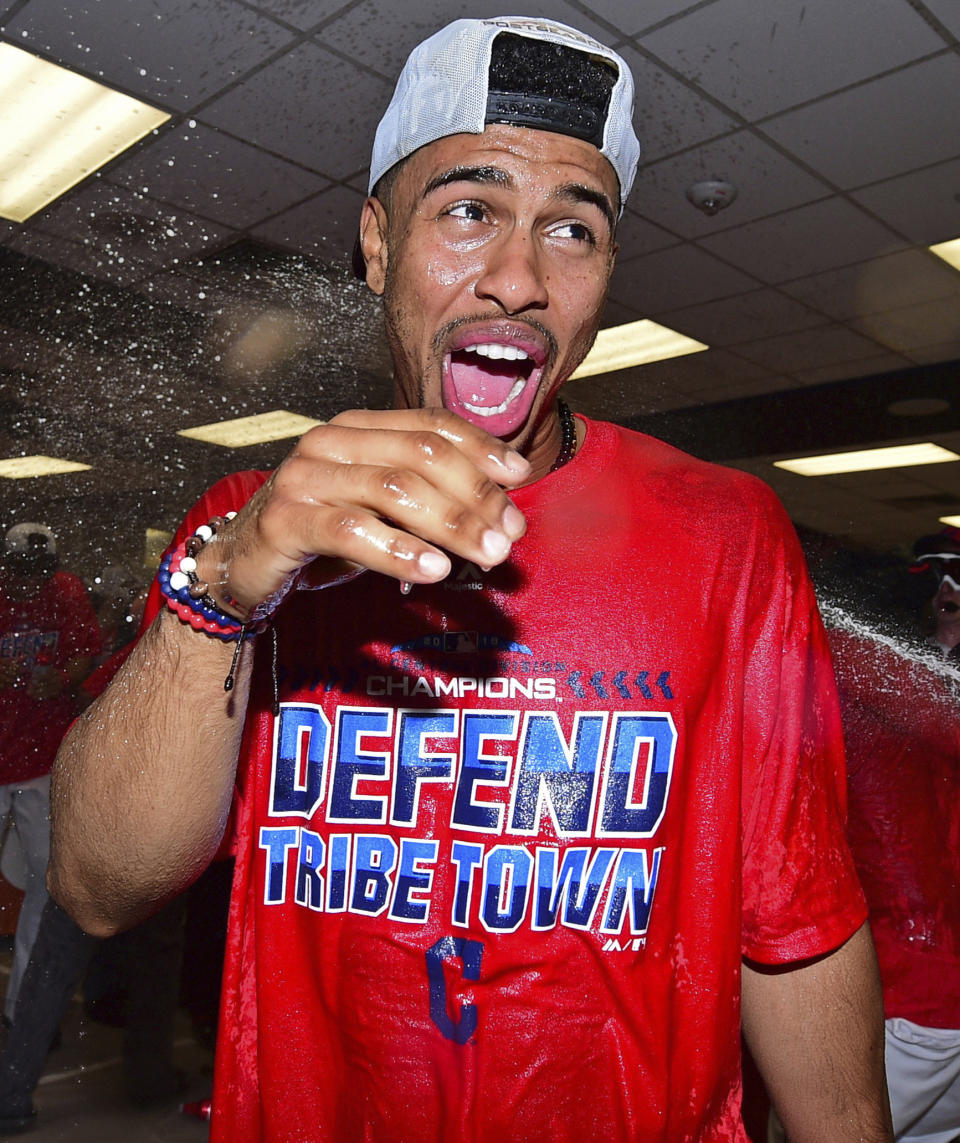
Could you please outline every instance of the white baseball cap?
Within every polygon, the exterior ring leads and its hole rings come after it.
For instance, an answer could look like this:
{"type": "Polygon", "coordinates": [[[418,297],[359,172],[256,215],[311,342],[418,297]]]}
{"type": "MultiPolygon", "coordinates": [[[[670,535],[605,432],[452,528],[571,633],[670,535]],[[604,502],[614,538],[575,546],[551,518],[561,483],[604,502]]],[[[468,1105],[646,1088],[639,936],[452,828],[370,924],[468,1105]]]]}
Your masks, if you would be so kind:
{"type": "Polygon", "coordinates": [[[511,16],[486,19],[462,19],[452,22],[413,49],[398,80],[391,102],[377,128],[371,160],[369,188],[370,192],[385,173],[416,150],[439,139],[458,133],[481,134],[488,122],[509,123],[576,136],[593,142],[614,168],[620,184],[620,212],[634,181],[640,148],[632,123],[634,87],[630,68],[616,52],[572,27],[547,19],[511,16]],[[490,87],[491,52],[494,40],[503,33],[564,47],[605,62],[617,75],[604,109],[591,107],[574,94],[568,98],[538,92],[536,77],[520,92],[499,92],[490,87]]]}
{"type": "Polygon", "coordinates": [[[19,553],[31,555],[43,553],[50,555],[56,555],[56,539],[52,530],[45,525],[37,523],[20,523],[10,528],[5,537],[5,550],[7,554],[19,553]]]}

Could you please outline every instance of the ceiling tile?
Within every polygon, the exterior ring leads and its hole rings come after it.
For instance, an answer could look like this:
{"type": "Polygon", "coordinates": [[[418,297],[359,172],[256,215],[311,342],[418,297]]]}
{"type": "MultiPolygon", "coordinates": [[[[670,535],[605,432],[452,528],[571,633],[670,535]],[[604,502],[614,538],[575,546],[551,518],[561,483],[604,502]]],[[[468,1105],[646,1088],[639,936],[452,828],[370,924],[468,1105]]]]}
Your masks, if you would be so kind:
{"type": "Polygon", "coordinates": [[[718,0],[642,38],[641,42],[667,63],[734,110],[753,118],[768,115],[875,75],[945,47],[945,43],[904,0],[845,0],[841,3],[799,3],[795,0],[718,0]]]}
{"type": "MultiPolygon", "coordinates": [[[[416,4],[398,4],[393,0],[363,0],[319,32],[317,39],[393,80],[398,75],[409,52],[417,43],[448,23],[465,15],[462,0],[421,0],[416,4]]],[[[606,43],[612,43],[616,37],[563,0],[526,0],[522,6],[525,15],[533,17],[545,16],[572,25],[606,43]]],[[[478,0],[469,6],[469,15],[475,19],[503,15],[504,5],[496,0],[478,0]]]]}
{"type": "Polygon", "coordinates": [[[824,316],[771,289],[761,289],[729,298],[662,314],[659,319],[668,326],[713,346],[729,346],[763,337],[826,324],[824,316]]]}
{"type": "Polygon", "coordinates": [[[768,338],[737,346],[737,353],[770,369],[795,375],[801,371],[845,362],[864,360],[878,355],[879,348],[876,343],[842,326],[830,325],[768,338]]]}
{"type": "Polygon", "coordinates": [[[953,35],[960,38],[960,11],[955,0],[924,0],[925,7],[950,30],[953,35]]]}
{"type": "Polygon", "coordinates": [[[607,328],[629,323],[638,320],[642,315],[630,307],[608,298],[603,313],[601,321],[601,328],[607,328]]]}
{"type": "Polygon", "coordinates": [[[134,257],[117,256],[111,248],[71,241],[62,235],[42,233],[38,231],[26,231],[4,245],[25,255],[39,259],[49,264],[62,267],[121,285],[126,285],[143,278],[149,271],[150,265],[134,257]]]}
{"type": "Polygon", "coordinates": [[[711,234],[824,197],[831,192],[826,184],[813,177],[750,131],[740,131],[704,144],[684,153],[641,168],[630,201],[634,208],[663,227],[689,238],[711,234]],[[732,182],[739,191],[734,202],[719,214],[708,216],[691,204],[686,197],[686,189],[700,180],[718,178],[732,182]]]}
{"type": "Polygon", "coordinates": [[[302,30],[309,30],[333,15],[344,7],[345,0],[250,0],[251,5],[269,15],[274,16],[302,30]]]}
{"type": "Polygon", "coordinates": [[[618,246],[618,258],[624,260],[679,244],[680,240],[677,236],[656,225],[633,211],[628,206],[618,223],[616,234],[618,246]]]}
{"type": "Polygon", "coordinates": [[[206,0],[201,4],[173,4],[160,0],[72,0],[67,6],[59,0],[33,0],[13,16],[6,28],[7,35],[21,45],[52,57],[96,79],[106,72],[113,84],[149,100],[184,110],[195,106],[264,60],[292,38],[290,33],[278,24],[230,0],[206,0]]]}
{"type": "Polygon", "coordinates": [[[621,29],[626,35],[633,36],[666,20],[674,18],[692,7],[698,7],[703,5],[692,0],[643,0],[643,4],[638,4],[636,0],[590,0],[589,6],[599,16],[621,29]]]}
{"type": "Polygon", "coordinates": [[[625,46],[620,49],[634,76],[636,99],[634,119],[637,133],[641,143],[641,162],[644,166],[662,156],[686,150],[707,139],[728,133],[739,126],[738,120],[726,114],[696,91],[673,76],[630,46],[625,46]]]}
{"type": "Polygon", "coordinates": [[[175,127],[125,161],[110,168],[108,175],[110,181],[162,199],[169,204],[234,227],[250,226],[329,185],[323,178],[204,125],[175,127]]]}
{"type": "MultiPolygon", "coordinates": [[[[179,259],[204,251],[224,240],[231,233],[221,227],[155,201],[138,192],[95,179],[73,194],[49,208],[38,217],[36,225],[39,230],[80,244],[95,252],[99,259],[117,267],[119,281],[132,280],[128,262],[147,268],[172,265],[179,259]]],[[[86,262],[76,268],[86,269],[86,262]]]]}
{"type": "Polygon", "coordinates": [[[618,262],[611,284],[611,297],[626,304],[647,316],[654,316],[683,307],[737,294],[756,288],[756,281],[703,250],[691,245],[684,245],[642,256],[626,262],[618,262]]]}
{"type": "Polygon", "coordinates": [[[918,170],[855,192],[850,196],[912,241],[926,245],[960,236],[960,158],[918,170]]]}
{"type": "Polygon", "coordinates": [[[783,284],[780,290],[839,321],[945,298],[953,298],[953,305],[960,305],[960,274],[929,253],[912,249],[783,284]]]}
{"type": "Polygon", "coordinates": [[[839,187],[850,188],[885,179],[919,167],[954,157],[960,152],[957,124],[960,111],[960,58],[950,53],[912,66],[763,123],[763,131],[839,187]]]}
{"type": "Polygon", "coordinates": [[[808,369],[798,369],[792,372],[795,379],[802,385],[813,386],[862,377],[883,374],[910,367],[913,359],[889,353],[875,356],[836,362],[808,369]]]}
{"type": "Polygon", "coordinates": [[[960,338],[946,343],[919,347],[910,351],[908,355],[910,360],[918,364],[934,364],[947,361],[960,361],[960,338]]]}
{"type": "Polygon", "coordinates": [[[202,119],[307,167],[339,179],[366,165],[376,124],[389,98],[389,85],[309,41],[299,45],[204,109],[202,119]]]}
{"type": "Polygon", "coordinates": [[[262,225],[253,229],[254,236],[294,249],[304,254],[343,264],[349,264],[365,196],[344,186],[337,185],[278,215],[262,225]]]}
{"type": "Polygon", "coordinates": [[[700,245],[767,282],[774,283],[787,281],[846,264],[858,262],[892,252],[904,245],[893,233],[841,198],[833,198],[803,206],[781,215],[701,239],[700,245]]]}

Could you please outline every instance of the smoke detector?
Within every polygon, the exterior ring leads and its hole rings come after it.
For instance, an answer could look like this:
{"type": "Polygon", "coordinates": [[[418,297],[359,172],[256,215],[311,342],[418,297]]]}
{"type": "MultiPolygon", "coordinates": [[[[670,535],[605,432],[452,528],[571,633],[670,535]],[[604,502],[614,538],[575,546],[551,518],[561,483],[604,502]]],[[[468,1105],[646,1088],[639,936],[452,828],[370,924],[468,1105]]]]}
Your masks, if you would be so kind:
{"type": "Polygon", "coordinates": [[[696,208],[706,215],[712,217],[730,205],[736,199],[738,192],[737,187],[728,181],[721,179],[716,178],[696,182],[686,189],[686,197],[696,208]]]}

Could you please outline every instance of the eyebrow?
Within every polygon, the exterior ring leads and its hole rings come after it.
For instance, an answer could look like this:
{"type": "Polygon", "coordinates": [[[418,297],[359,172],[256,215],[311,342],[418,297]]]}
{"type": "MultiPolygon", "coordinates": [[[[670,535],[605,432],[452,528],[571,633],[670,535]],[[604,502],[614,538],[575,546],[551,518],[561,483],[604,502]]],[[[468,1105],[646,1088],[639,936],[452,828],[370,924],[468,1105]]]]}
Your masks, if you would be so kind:
{"type": "MultiPolygon", "coordinates": [[[[491,185],[512,190],[515,184],[511,175],[499,167],[487,165],[453,167],[434,176],[425,186],[421,196],[425,198],[435,191],[453,183],[462,182],[472,182],[484,185],[491,185]]],[[[607,195],[601,191],[581,183],[567,183],[554,190],[553,198],[572,203],[584,203],[595,206],[604,216],[612,233],[616,227],[616,216],[612,205],[607,195]]]]}

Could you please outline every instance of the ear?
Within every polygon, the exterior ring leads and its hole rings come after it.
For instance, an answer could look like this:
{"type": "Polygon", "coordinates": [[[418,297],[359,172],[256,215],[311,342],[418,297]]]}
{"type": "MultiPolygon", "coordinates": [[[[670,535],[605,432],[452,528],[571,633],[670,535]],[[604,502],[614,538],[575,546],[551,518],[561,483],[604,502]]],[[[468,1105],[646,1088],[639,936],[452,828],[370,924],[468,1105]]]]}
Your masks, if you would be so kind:
{"type": "Polygon", "coordinates": [[[387,232],[388,222],[386,211],[379,199],[368,197],[363,208],[360,223],[360,246],[366,266],[366,282],[371,291],[378,295],[382,295],[385,285],[388,256],[387,232]]]}

